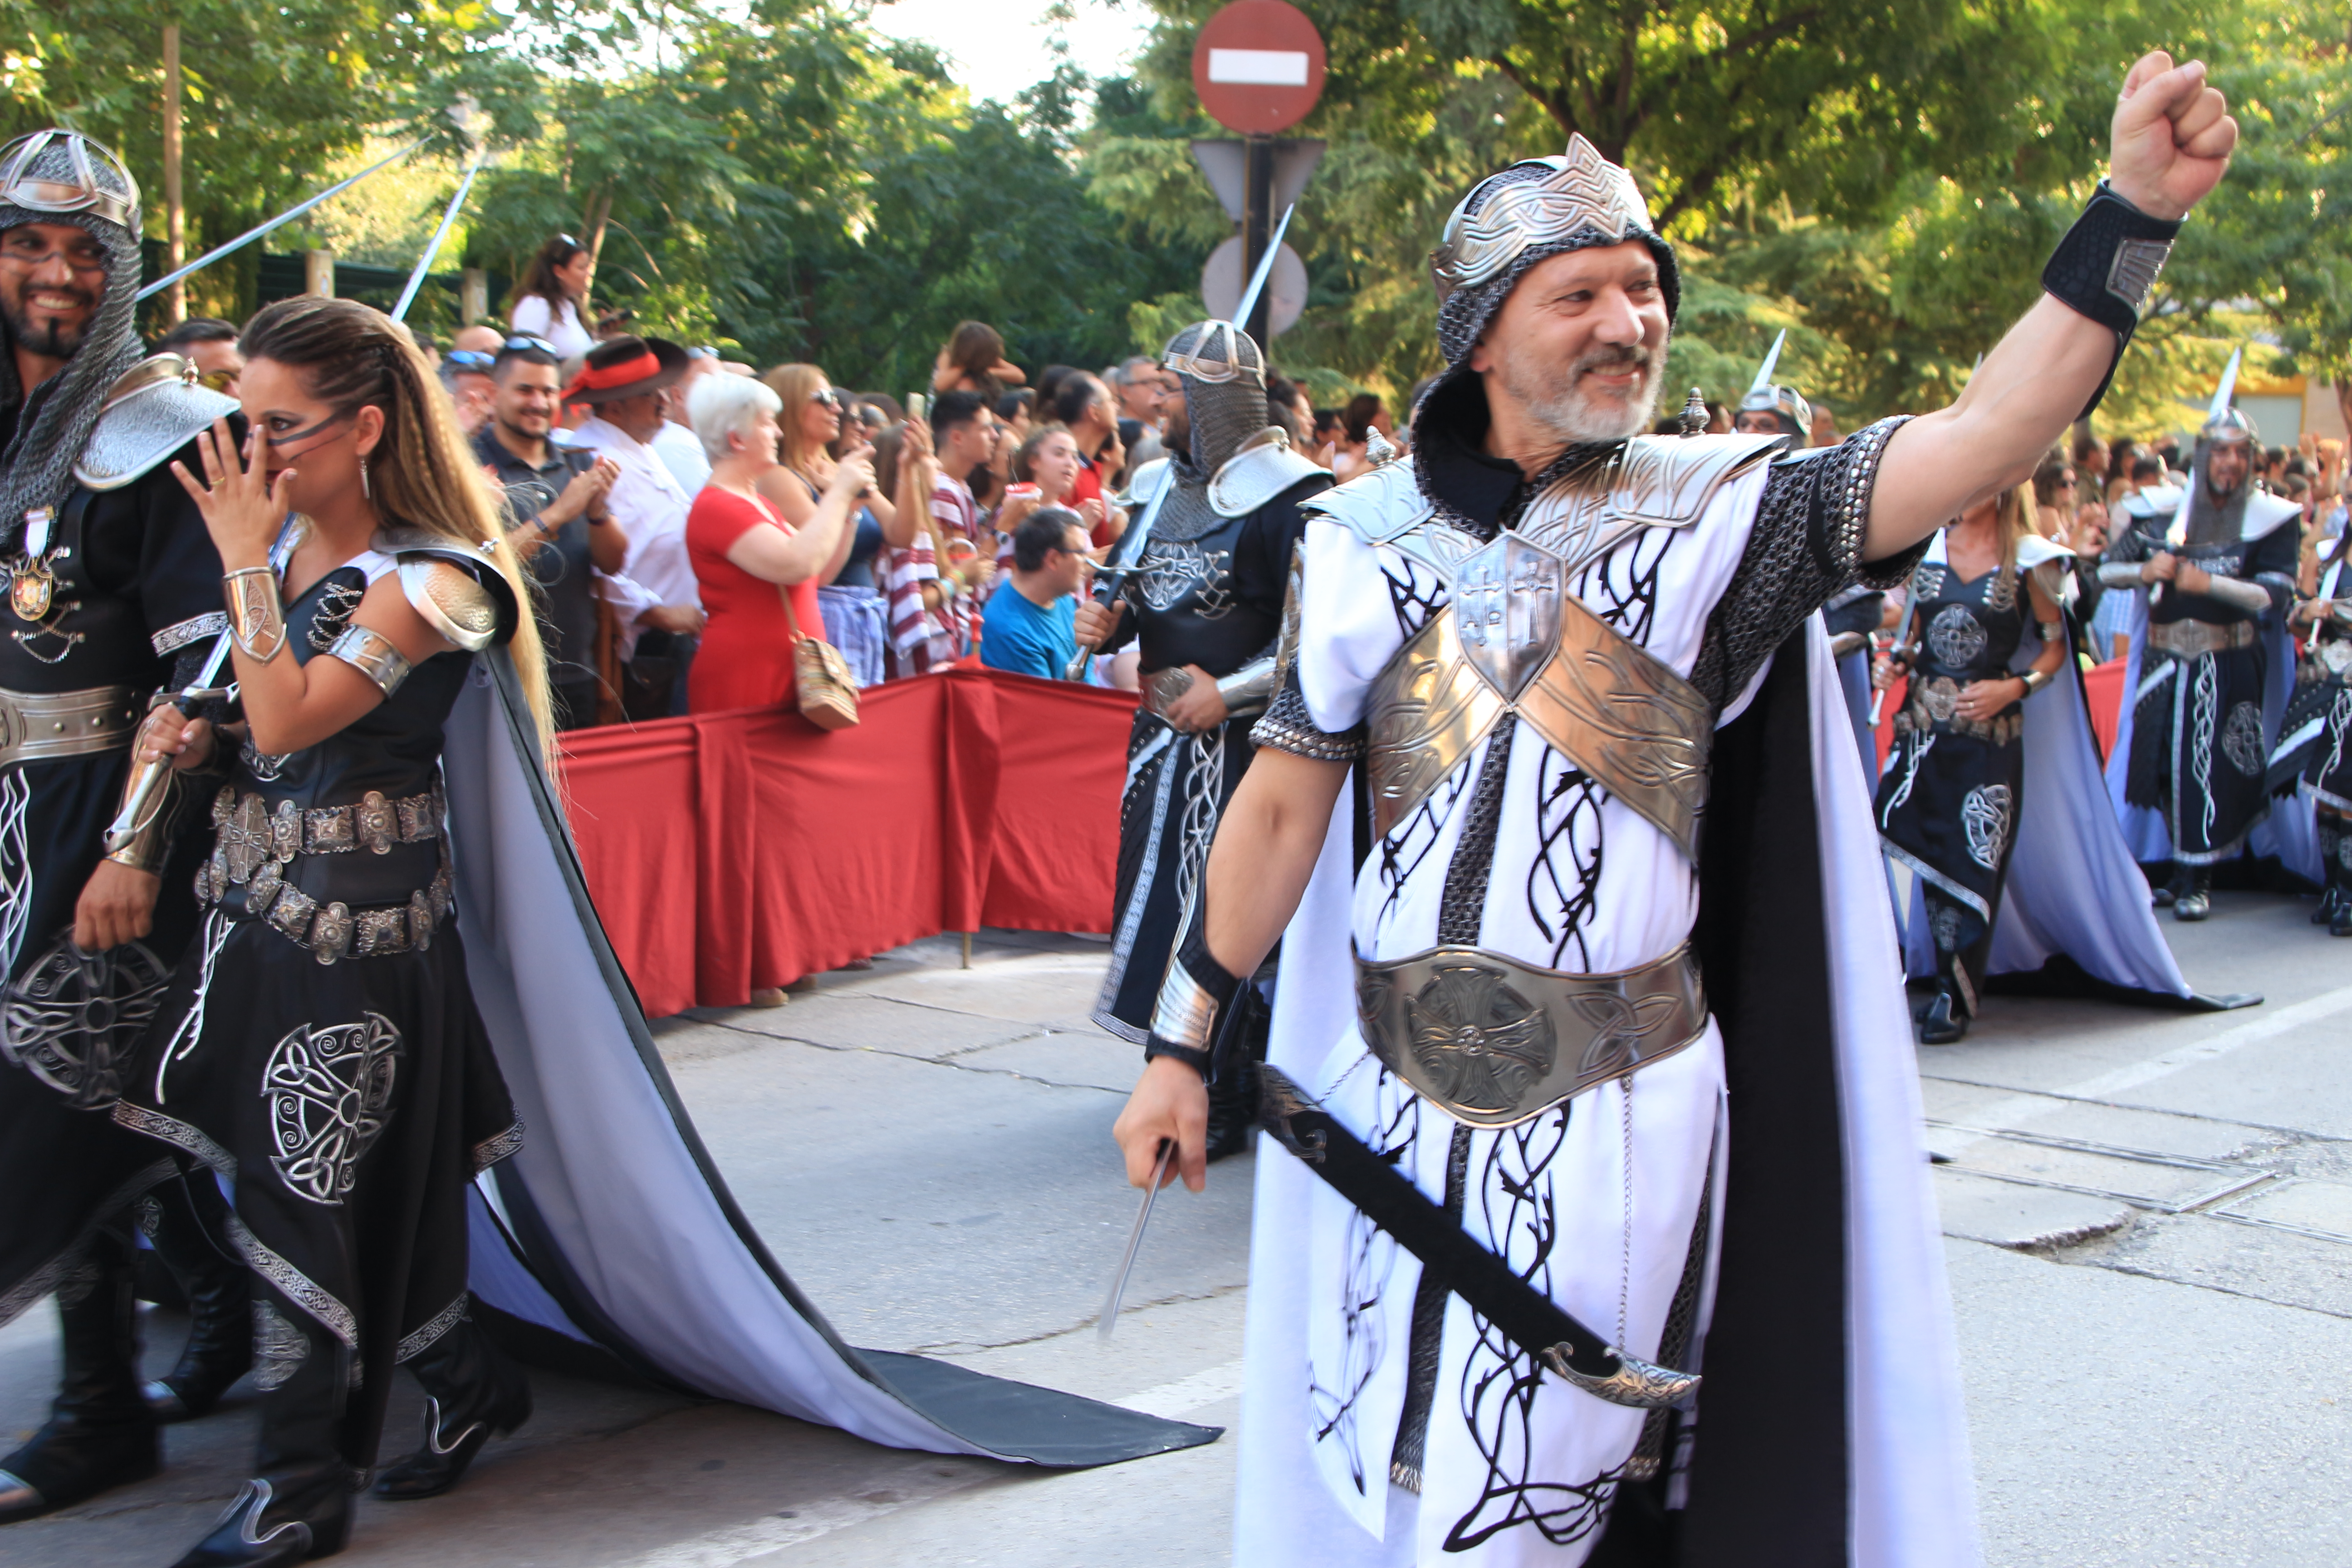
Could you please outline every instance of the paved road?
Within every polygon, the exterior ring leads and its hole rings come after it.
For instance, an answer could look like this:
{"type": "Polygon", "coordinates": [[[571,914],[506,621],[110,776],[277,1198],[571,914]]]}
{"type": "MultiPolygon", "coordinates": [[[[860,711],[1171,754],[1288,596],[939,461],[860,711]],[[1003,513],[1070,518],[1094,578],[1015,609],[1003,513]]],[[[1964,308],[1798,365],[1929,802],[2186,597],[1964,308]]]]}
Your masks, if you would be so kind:
{"type": "MultiPolygon", "coordinates": [[[[1922,1054],[1969,1399],[1989,1562],[1999,1566],[2342,1565],[2352,1552],[2352,1074],[2342,1063],[2352,1017],[2352,952],[2303,923],[2308,903],[2225,894],[2210,925],[2168,928],[2193,983],[2268,994],[2256,1010],[2188,1016],[2090,1004],[1995,1001],[1968,1044],[1922,1054]]],[[[1086,1023],[1104,951],[1091,941],[986,932],[965,972],[952,940],[915,944],[781,1007],[671,1019],[660,1037],[684,1095],[751,1215],[795,1276],[855,1343],[940,1354],[992,1371],[1215,1425],[1235,1419],[1246,1253],[1247,1160],[1217,1168],[1208,1194],[1163,1203],[1117,1339],[1098,1344],[1090,1322],[1132,1211],[1107,1135],[1136,1055],[1086,1023]]],[[[1088,1568],[1137,1558],[1180,1568],[1226,1563],[1233,1444],[1085,1474],[1043,1477],[977,1462],[897,1453],[745,1408],[538,1374],[540,1414],[519,1436],[493,1447],[458,1493],[422,1505],[364,1504],[352,1564],[447,1568],[796,1568],[874,1563],[1088,1568]]],[[[165,1476],[0,1535],[0,1560],[26,1568],[164,1564],[198,1534],[246,1469],[254,1415],[242,1391],[216,1415],[172,1432],[165,1476]]],[[[54,1365],[53,1316],[42,1308],[0,1333],[0,1446],[38,1423],[54,1365]]],[[[386,1454],[413,1446],[415,1397],[404,1390],[386,1454]]],[[[165,1360],[180,1325],[152,1317],[151,1356],[165,1360]]]]}

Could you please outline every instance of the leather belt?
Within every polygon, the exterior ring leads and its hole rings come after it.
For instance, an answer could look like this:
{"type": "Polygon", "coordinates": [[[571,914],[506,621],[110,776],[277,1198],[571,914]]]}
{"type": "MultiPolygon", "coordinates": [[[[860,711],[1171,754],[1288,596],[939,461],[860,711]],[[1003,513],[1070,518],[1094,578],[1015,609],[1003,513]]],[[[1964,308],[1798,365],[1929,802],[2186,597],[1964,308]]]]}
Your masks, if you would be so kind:
{"type": "Polygon", "coordinates": [[[26,693],[0,689],[0,765],[112,751],[126,746],[137,727],[140,716],[132,687],[112,686],[58,693],[26,693]]]}
{"type": "Polygon", "coordinates": [[[1465,1124],[1491,1128],[1517,1125],[1608,1079],[1624,1076],[1683,1049],[1703,1034],[1708,1013],[1696,956],[1685,943],[1651,964],[1612,973],[1580,974],[1538,968],[1486,950],[1444,945],[1393,963],[1356,959],[1359,1023],[1371,1053],[1420,1093],[1465,1124]]]}
{"type": "Polygon", "coordinates": [[[2147,634],[2148,645],[2180,658],[2193,658],[2225,650],[2250,647],[2256,644],[2259,629],[2254,622],[2210,623],[2192,619],[2150,624],[2147,634]]]}
{"type": "Polygon", "coordinates": [[[213,856],[197,872],[195,891],[200,902],[264,921],[328,965],[344,957],[366,957],[427,949],[435,928],[445,921],[451,904],[452,877],[446,843],[442,835],[444,799],[438,785],[431,792],[393,801],[372,790],[357,805],[304,809],[287,799],[272,809],[262,795],[224,788],[213,805],[215,841],[213,856]],[[394,845],[437,841],[442,847],[431,879],[402,901],[355,910],[340,900],[321,902],[288,880],[289,865],[299,855],[351,853],[364,848],[387,855],[394,845]]]}

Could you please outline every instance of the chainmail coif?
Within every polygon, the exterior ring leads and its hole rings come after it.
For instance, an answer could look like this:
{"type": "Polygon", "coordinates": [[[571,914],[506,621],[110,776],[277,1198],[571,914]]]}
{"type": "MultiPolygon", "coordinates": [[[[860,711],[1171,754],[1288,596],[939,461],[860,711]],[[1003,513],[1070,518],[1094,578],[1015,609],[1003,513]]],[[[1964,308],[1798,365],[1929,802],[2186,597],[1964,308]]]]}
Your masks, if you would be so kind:
{"type": "Polygon", "coordinates": [[[1227,324],[1206,321],[1187,326],[1171,339],[1163,354],[1163,363],[1176,356],[1197,356],[1238,366],[1233,380],[1220,382],[1203,381],[1171,364],[1183,388],[1190,427],[1190,450],[1171,453],[1177,485],[1160,509],[1153,536],[1176,543],[1192,540],[1225,521],[1208,505],[1207,483],[1244,442],[1270,424],[1265,386],[1263,353],[1246,333],[1227,324]],[[1202,356],[1204,344],[1213,351],[1228,344],[1233,358],[1216,352],[1202,356]]]}
{"type": "MultiPolygon", "coordinates": [[[[108,259],[104,297],[66,368],[43,391],[29,418],[23,416],[0,462],[0,541],[20,539],[26,510],[41,507],[60,508],[75,484],[72,470],[88,442],[107,391],[144,355],[133,327],[134,298],[142,271],[137,232],[89,213],[49,214],[0,202],[0,232],[29,223],[55,224],[82,228],[97,240],[108,259]]],[[[103,188],[137,203],[136,185],[110,151],[89,142],[91,169],[103,188]]],[[[79,179],[65,142],[54,141],[37,158],[26,173],[68,184],[79,179]]],[[[26,396],[16,371],[13,332],[0,318],[0,342],[12,352],[0,353],[0,407],[16,404],[26,396]]]]}

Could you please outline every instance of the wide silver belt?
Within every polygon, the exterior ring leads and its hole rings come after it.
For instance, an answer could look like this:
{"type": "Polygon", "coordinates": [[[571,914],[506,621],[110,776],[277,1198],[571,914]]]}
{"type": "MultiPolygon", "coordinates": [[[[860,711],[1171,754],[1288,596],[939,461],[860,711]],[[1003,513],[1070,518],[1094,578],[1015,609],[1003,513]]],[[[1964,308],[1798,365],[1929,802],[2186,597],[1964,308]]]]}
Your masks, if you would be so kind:
{"type": "Polygon", "coordinates": [[[1686,943],[1649,965],[1611,973],[1584,974],[1542,969],[1475,947],[1443,946],[1391,963],[1356,959],[1359,1022],[1370,1050],[1388,1068],[1459,1121],[1480,1127],[1506,1127],[1525,1121],[1596,1085],[1629,1074],[1681,1050],[1703,1035],[1708,1013],[1696,958],[1686,943]]]}
{"type": "Polygon", "coordinates": [[[114,686],[57,693],[26,693],[0,689],[0,765],[117,750],[127,744],[138,725],[140,716],[132,687],[114,686]]]}
{"type": "Polygon", "coordinates": [[[2189,618],[2178,621],[2150,624],[2147,634],[2148,645],[2180,658],[2192,658],[2221,651],[2253,647],[2258,637],[2258,626],[2254,622],[2209,623],[2189,618]]]}
{"type": "Polygon", "coordinates": [[[282,800],[273,812],[262,795],[223,788],[214,805],[215,844],[213,856],[196,873],[195,894],[204,905],[228,904],[264,921],[327,965],[345,957],[367,957],[425,950],[451,905],[452,879],[447,845],[442,831],[445,800],[437,784],[432,792],[394,800],[371,790],[358,805],[305,809],[282,800]],[[402,901],[355,909],[341,900],[317,900],[287,879],[291,862],[302,855],[345,854],[365,849],[387,855],[394,845],[435,842],[441,843],[436,866],[428,881],[402,901]]]}

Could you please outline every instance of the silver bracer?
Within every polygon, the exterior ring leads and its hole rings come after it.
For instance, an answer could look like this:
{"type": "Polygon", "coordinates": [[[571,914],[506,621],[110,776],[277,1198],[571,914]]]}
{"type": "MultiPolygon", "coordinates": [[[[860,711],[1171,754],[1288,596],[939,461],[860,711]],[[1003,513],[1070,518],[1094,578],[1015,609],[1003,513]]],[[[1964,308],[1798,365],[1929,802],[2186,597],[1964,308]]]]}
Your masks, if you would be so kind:
{"type": "Polygon", "coordinates": [[[167,352],[142,361],[118,379],[108,391],[97,423],[73,470],[78,482],[97,492],[120,489],[137,481],[215,421],[238,409],[236,400],[200,384],[194,362],[167,352]]]}
{"type": "Polygon", "coordinates": [[[411,663],[387,637],[367,626],[350,625],[325,650],[329,656],[344,661],[377,686],[387,700],[394,696],[411,672],[411,663]]]}
{"type": "Polygon", "coordinates": [[[1488,950],[1444,945],[1397,961],[1356,961],[1358,1018],[1367,1047],[1382,1064],[1458,1121],[1487,1129],[1517,1125],[1611,1079],[1622,1078],[1682,1050],[1704,1035],[1708,1011],[1696,956],[1685,944],[1650,964],[1609,973],[1577,973],[1539,968],[1488,950]]]}
{"type": "Polygon", "coordinates": [[[2141,566],[2138,562],[2104,562],[2098,568],[2098,576],[2102,584],[2109,588],[2128,589],[2142,586],[2141,566]]]}
{"type": "Polygon", "coordinates": [[[265,664],[273,660],[286,647],[287,629],[274,566],[241,568],[224,574],[224,584],[230,633],[236,649],[257,662],[265,664]]]}
{"type": "Polygon", "coordinates": [[[2206,592],[2210,596],[2252,615],[2260,615],[2272,606],[2271,593],[2261,584],[2239,578],[2213,575],[2206,592]]]}
{"type": "Polygon", "coordinates": [[[1256,714],[1265,709],[1275,689],[1276,665],[1274,654],[1268,653],[1252,660],[1239,668],[1216,679],[1215,684],[1230,715],[1239,717],[1256,714]]]}

